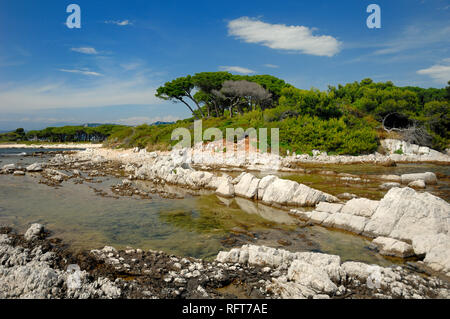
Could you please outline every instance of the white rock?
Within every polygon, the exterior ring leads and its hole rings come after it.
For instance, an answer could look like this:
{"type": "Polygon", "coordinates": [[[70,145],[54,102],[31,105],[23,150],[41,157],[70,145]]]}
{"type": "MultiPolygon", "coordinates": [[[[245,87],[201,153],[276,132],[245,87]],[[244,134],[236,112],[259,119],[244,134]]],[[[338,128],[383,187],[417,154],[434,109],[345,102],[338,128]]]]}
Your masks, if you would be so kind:
{"type": "Polygon", "coordinates": [[[311,217],[311,212],[307,211],[304,211],[293,209],[289,211],[291,212],[290,213],[305,221],[309,221],[311,217]]]}
{"type": "Polygon", "coordinates": [[[388,190],[395,187],[400,187],[401,185],[400,183],[394,182],[387,182],[389,183],[384,183],[379,186],[380,189],[388,190]]]}
{"type": "Polygon", "coordinates": [[[421,180],[415,180],[417,181],[410,182],[408,185],[408,187],[419,189],[423,189],[426,188],[426,184],[425,181],[421,180]]]}
{"type": "Polygon", "coordinates": [[[284,299],[302,299],[313,298],[316,294],[314,291],[298,283],[294,282],[287,281],[287,279],[283,276],[278,278],[273,278],[271,284],[267,286],[267,290],[279,296],[284,299]]]}
{"type": "Polygon", "coordinates": [[[35,163],[33,164],[32,164],[26,167],[26,170],[29,172],[39,172],[43,170],[42,165],[39,163],[35,163]]]}
{"type": "Polygon", "coordinates": [[[339,200],[335,197],[331,195],[314,189],[302,184],[298,184],[294,194],[293,194],[292,198],[289,202],[289,204],[294,206],[311,207],[315,206],[321,202],[338,202],[339,200]]]}
{"type": "Polygon", "coordinates": [[[405,243],[405,242],[390,238],[384,237],[377,237],[371,242],[378,247],[379,252],[381,255],[392,256],[403,258],[414,256],[414,252],[413,247],[409,244],[405,243]]]}
{"type": "Polygon", "coordinates": [[[278,179],[278,177],[273,175],[267,175],[261,179],[258,185],[258,190],[257,192],[258,200],[262,200],[264,195],[265,191],[270,184],[277,179],[278,179]]]}
{"type": "Polygon", "coordinates": [[[428,193],[419,193],[412,189],[408,188],[394,188],[390,190],[380,202],[377,209],[366,226],[364,232],[369,235],[381,236],[394,238],[406,241],[412,241],[416,235],[435,235],[441,233],[447,233],[450,228],[449,224],[450,220],[450,205],[446,201],[428,193]]]}
{"type": "Polygon", "coordinates": [[[368,221],[368,219],[364,217],[360,216],[353,215],[340,213],[330,214],[328,218],[323,221],[323,225],[327,227],[331,227],[346,230],[353,232],[360,235],[363,231],[368,221]]]}
{"type": "Polygon", "coordinates": [[[408,184],[415,181],[419,180],[423,180],[426,184],[436,184],[437,182],[437,178],[435,174],[431,172],[427,172],[425,173],[405,174],[401,175],[401,180],[402,184],[408,184]]]}
{"type": "Polygon", "coordinates": [[[36,223],[31,225],[24,235],[24,238],[28,241],[38,237],[44,230],[44,226],[40,224],[36,223]]]}
{"type": "Polygon", "coordinates": [[[401,176],[397,175],[381,175],[376,177],[379,179],[395,182],[401,182],[401,176]]]}
{"type": "Polygon", "coordinates": [[[241,179],[244,175],[248,174],[249,173],[243,172],[241,174],[232,180],[232,183],[235,185],[239,183],[241,179]]]}
{"type": "Polygon", "coordinates": [[[306,262],[301,260],[294,260],[288,270],[288,279],[313,290],[317,293],[323,292],[330,294],[334,293],[337,289],[337,286],[330,279],[327,273],[322,269],[306,262]]]}
{"type": "Polygon", "coordinates": [[[441,271],[445,273],[450,274],[450,235],[448,234],[441,233],[434,235],[423,235],[419,234],[414,237],[412,241],[412,245],[415,253],[420,256],[425,256],[424,262],[428,264],[431,268],[437,271],[441,271]]]}
{"type": "Polygon", "coordinates": [[[320,202],[316,207],[316,211],[326,212],[331,214],[338,213],[340,212],[343,206],[343,204],[331,203],[324,202],[320,202]]]}
{"type": "Polygon", "coordinates": [[[347,202],[344,206],[341,211],[341,213],[346,214],[354,215],[356,216],[371,217],[376,210],[379,204],[379,201],[370,200],[365,198],[356,198],[358,199],[353,199],[347,202]]]}
{"type": "Polygon", "coordinates": [[[56,182],[61,182],[63,181],[63,177],[60,175],[55,175],[51,177],[52,180],[56,182]]]}
{"type": "Polygon", "coordinates": [[[235,186],[235,193],[237,196],[241,196],[250,199],[257,197],[258,187],[260,180],[253,175],[249,173],[247,173],[241,177],[239,181],[235,186]]]}
{"type": "Polygon", "coordinates": [[[319,225],[323,223],[330,215],[329,213],[317,211],[312,211],[310,214],[310,221],[314,223],[319,224],[319,225]]]}
{"type": "Polygon", "coordinates": [[[353,277],[357,278],[361,280],[365,280],[369,275],[370,273],[368,265],[360,262],[348,261],[349,262],[344,262],[341,266],[341,267],[346,274],[352,277],[353,277]]]}
{"type": "Polygon", "coordinates": [[[346,274],[340,269],[341,260],[339,256],[313,252],[300,252],[295,254],[294,258],[302,261],[312,265],[325,271],[328,277],[334,281],[338,281],[346,274]]]}
{"type": "Polygon", "coordinates": [[[267,188],[265,189],[264,194],[262,201],[268,204],[274,204],[285,205],[290,202],[299,186],[299,184],[293,181],[277,178],[273,182],[269,184],[267,188]]]}
{"type": "Polygon", "coordinates": [[[217,195],[225,197],[233,197],[235,193],[234,189],[234,185],[228,180],[223,180],[222,182],[217,189],[216,192],[217,195]]]}

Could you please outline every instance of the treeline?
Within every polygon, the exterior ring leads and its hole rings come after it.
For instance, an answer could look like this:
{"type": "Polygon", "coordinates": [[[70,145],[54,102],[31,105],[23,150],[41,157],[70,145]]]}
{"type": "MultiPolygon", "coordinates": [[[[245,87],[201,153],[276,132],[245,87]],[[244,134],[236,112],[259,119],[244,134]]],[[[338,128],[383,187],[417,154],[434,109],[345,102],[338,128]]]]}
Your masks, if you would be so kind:
{"type": "Polygon", "coordinates": [[[397,87],[391,81],[376,83],[369,79],[338,86],[329,86],[325,92],[317,89],[304,90],[296,88],[282,80],[270,75],[259,75],[249,76],[233,75],[227,72],[204,72],[174,79],[158,89],[156,96],[163,99],[184,103],[191,111],[195,118],[233,117],[256,111],[261,111],[266,122],[276,122],[294,118],[300,123],[305,115],[322,121],[343,120],[350,129],[358,123],[359,127],[369,127],[379,137],[390,137],[379,130],[388,116],[395,115],[389,118],[390,124],[396,129],[397,137],[441,150],[445,149],[449,145],[450,109],[450,80],[448,87],[442,89],[413,87],[397,87]],[[406,129],[403,134],[400,129],[406,129]]]}
{"type": "Polygon", "coordinates": [[[0,141],[7,142],[29,141],[52,142],[101,142],[107,139],[111,134],[124,128],[126,126],[109,124],[105,124],[94,127],[78,126],[50,127],[40,130],[36,130],[25,132],[23,128],[19,128],[12,132],[0,134],[0,141]]]}
{"type": "Polygon", "coordinates": [[[269,75],[257,75],[251,76],[233,75],[227,72],[204,72],[191,75],[180,77],[169,82],[157,89],[156,96],[162,99],[176,102],[180,102],[186,105],[196,118],[228,116],[232,117],[236,114],[240,114],[257,108],[262,109],[274,106],[280,97],[283,88],[292,87],[284,81],[269,75]]]}

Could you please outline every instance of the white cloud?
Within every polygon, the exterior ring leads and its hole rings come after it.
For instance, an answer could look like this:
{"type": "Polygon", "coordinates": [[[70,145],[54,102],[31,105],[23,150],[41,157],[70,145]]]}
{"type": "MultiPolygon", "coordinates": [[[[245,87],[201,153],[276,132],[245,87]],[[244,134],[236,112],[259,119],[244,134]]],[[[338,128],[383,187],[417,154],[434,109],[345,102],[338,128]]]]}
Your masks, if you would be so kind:
{"type": "Polygon", "coordinates": [[[236,66],[220,66],[219,69],[223,71],[233,72],[243,74],[251,74],[256,72],[252,70],[247,68],[236,66]]]}
{"type": "Polygon", "coordinates": [[[144,124],[152,124],[156,122],[174,122],[181,119],[180,117],[171,115],[167,115],[167,116],[160,117],[162,116],[151,117],[147,117],[143,116],[139,117],[133,117],[121,119],[114,121],[114,123],[133,126],[144,124]]]}
{"type": "Polygon", "coordinates": [[[446,66],[447,65],[441,65],[437,64],[425,69],[418,70],[417,73],[421,75],[425,75],[429,76],[436,82],[442,84],[447,84],[447,83],[450,79],[450,65],[446,66]]]}
{"type": "Polygon", "coordinates": [[[248,43],[256,43],[261,44],[270,48],[275,49],[294,51],[305,54],[320,56],[333,56],[340,51],[341,44],[338,40],[331,36],[324,35],[318,36],[312,34],[315,29],[302,26],[289,26],[282,24],[271,24],[247,17],[243,17],[233,20],[228,23],[228,29],[229,35],[234,36],[248,43]]]}
{"type": "Polygon", "coordinates": [[[132,25],[132,23],[128,20],[119,21],[115,21],[111,20],[112,21],[105,21],[106,24],[113,24],[119,26],[123,26],[132,25]]]}
{"type": "Polygon", "coordinates": [[[86,70],[67,69],[66,69],[59,69],[59,71],[69,73],[76,73],[84,75],[95,76],[101,76],[103,75],[99,73],[86,70]]]}
{"type": "Polygon", "coordinates": [[[120,78],[95,77],[96,81],[91,81],[83,87],[75,87],[77,83],[69,82],[52,82],[46,83],[34,82],[28,85],[19,84],[17,85],[9,85],[0,89],[0,113],[23,112],[46,109],[58,109],[111,106],[126,105],[158,105],[164,102],[155,97],[156,88],[150,84],[147,78],[135,77],[128,80],[120,78]]]}
{"type": "Polygon", "coordinates": [[[411,52],[420,49],[429,48],[433,45],[447,45],[450,41],[448,35],[450,32],[450,26],[447,26],[439,24],[429,24],[411,25],[407,27],[395,38],[385,43],[374,44],[376,46],[383,47],[374,52],[375,55],[380,55],[393,54],[405,51],[411,52]]]}
{"type": "Polygon", "coordinates": [[[98,54],[98,52],[95,48],[91,47],[80,47],[78,48],[71,48],[72,51],[80,53],[94,55],[98,54]]]}
{"type": "Polygon", "coordinates": [[[270,68],[279,68],[279,66],[278,65],[270,64],[265,64],[262,66],[270,68]]]}
{"type": "Polygon", "coordinates": [[[124,63],[119,65],[125,70],[128,71],[135,70],[141,67],[142,65],[142,63],[138,62],[133,62],[129,63],[124,63]]]}

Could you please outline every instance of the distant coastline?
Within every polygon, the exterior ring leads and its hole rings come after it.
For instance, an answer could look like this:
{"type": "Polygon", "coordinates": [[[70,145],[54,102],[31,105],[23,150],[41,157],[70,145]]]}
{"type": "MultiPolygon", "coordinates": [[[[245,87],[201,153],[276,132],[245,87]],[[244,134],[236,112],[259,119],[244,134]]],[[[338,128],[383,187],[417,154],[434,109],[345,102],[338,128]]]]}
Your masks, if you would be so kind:
{"type": "Polygon", "coordinates": [[[69,149],[76,148],[101,148],[103,144],[81,143],[50,143],[28,144],[24,144],[10,143],[12,144],[4,143],[0,143],[0,149],[11,148],[44,148],[51,149],[53,148],[58,149],[65,148],[69,149]]]}

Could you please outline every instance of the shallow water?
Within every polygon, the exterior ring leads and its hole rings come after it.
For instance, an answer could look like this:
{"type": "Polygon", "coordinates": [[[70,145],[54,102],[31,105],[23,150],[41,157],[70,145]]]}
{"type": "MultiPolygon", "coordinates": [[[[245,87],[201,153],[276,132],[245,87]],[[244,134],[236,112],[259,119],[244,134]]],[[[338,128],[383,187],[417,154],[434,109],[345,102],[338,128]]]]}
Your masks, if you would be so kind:
{"type": "Polygon", "coordinates": [[[383,190],[379,188],[380,185],[389,181],[376,180],[374,175],[398,175],[414,173],[432,172],[438,175],[438,181],[437,185],[428,185],[424,190],[444,199],[450,202],[450,165],[424,164],[398,164],[394,167],[385,167],[377,165],[361,164],[333,165],[316,165],[308,164],[304,168],[319,172],[320,171],[333,171],[337,173],[344,173],[358,175],[365,181],[360,181],[342,180],[338,175],[311,174],[307,174],[291,172],[276,172],[254,173],[256,176],[260,177],[271,174],[298,182],[319,190],[335,195],[346,193],[352,193],[358,196],[375,200],[379,200],[386,194],[387,190],[383,190]]]}
{"type": "MultiPolygon", "coordinates": [[[[37,183],[37,179],[32,177],[17,177],[9,176],[0,176],[0,223],[11,225],[21,231],[25,231],[30,224],[36,222],[41,223],[54,232],[52,235],[63,239],[75,249],[91,249],[111,245],[121,249],[127,246],[145,249],[161,250],[178,255],[202,258],[213,258],[220,250],[229,249],[222,244],[222,240],[237,229],[254,234],[256,238],[255,243],[278,247],[282,247],[276,242],[281,238],[288,239],[293,245],[284,248],[295,251],[317,251],[338,254],[345,260],[358,260],[381,264],[391,264],[390,260],[384,259],[366,248],[369,243],[366,239],[341,232],[328,230],[320,227],[300,227],[298,221],[286,212],[252,202],[244,199],[230,200],[220,199],[214,195],[188,196],[183,199],[158,199],[147,200],[128,198],[117,199],[98,196],[85,184],[77,185],[67,182],[56,189],[37,183]]],[[[103,189],[116,180],[110,179],[101,184],[93,184],[94,187],[103,189]]]]}
{"type": "MultiPolygon", "coordinates": [[[[209,192],[203,192],[199,196],[185,195],[185,199],[163,199],[157,196],[147,200],[133,197],[118,198],[98,196],[89,186],[111,193],[109,187],[121,181],[112,177],[95,178],[102,183],[74,184],[72,180],[63,183],[62,187],[54,188],[38,183],[40,174],[32,175],[21,177],[0,174],[0,223],[10,225],[23,232],[33,222],[42,223],[53,232],[53,236],[61,238],[75,249],[93,249],[109,245],[119,248],[132,247],[144,249],[162,250],[176,255],[210,259],[215,257],[219,251],[229,249],[230,240],[237,240],[233,246],[249,243],[279,247],[293,251],[316,251],[340,255],[343,260],[355,260],[383,265],[387,265],[398,261],[385,258],[367,249],[369,241],[362,237],[339,231],[334,231],[316,226],[306,226],[287,212],[240,198],[231,199],[222,199],[209,192]]],[[[136,182],[137,187],[144,190],[152,186],[146,182],[136,182]]],[[[36,158],[24,157],[24,161],[37,162],[36,158]]]]}
{"type": "Polygon", "coordinates": [[[0,148],[0,158],[2,157],[19,156],[30,155],[37,152],[41,152],[56,151],[58,152],[62,151],[79,150],[85,150],[82,148],[54,148],[50,149],[40,148],[0,148]]]}

